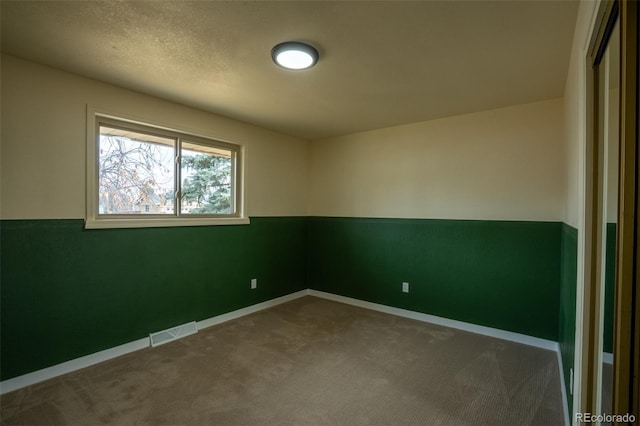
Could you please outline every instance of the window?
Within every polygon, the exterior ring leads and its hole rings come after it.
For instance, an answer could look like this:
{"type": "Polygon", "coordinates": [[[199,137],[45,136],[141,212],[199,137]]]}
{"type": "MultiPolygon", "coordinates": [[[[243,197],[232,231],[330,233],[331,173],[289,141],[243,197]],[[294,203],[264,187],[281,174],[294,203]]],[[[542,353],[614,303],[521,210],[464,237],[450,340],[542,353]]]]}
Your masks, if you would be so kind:
{"type": "Polygon", "coordinates": [[[241,177],[241,147],[238,145],[139,123],[94,115],[95,128],[88,140],[87,228],[167,226],[249,223],[243,216],[241,177]]]}

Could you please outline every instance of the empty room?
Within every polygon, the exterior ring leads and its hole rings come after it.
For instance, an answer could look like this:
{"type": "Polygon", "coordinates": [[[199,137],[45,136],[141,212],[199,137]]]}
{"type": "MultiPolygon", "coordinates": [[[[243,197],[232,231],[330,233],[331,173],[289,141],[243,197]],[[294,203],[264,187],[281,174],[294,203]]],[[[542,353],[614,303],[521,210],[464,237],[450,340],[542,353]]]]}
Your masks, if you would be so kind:
{"type": "Polygon", "coordinates": [[[0,348],[0,420],[3,425],[157,425],[294,424],[549,425],[634,423],[638,412],[638,332],[636,311],[637,193],[637,11],[636,3],[597,1],[5,1],[1,1],[0,348]]]}

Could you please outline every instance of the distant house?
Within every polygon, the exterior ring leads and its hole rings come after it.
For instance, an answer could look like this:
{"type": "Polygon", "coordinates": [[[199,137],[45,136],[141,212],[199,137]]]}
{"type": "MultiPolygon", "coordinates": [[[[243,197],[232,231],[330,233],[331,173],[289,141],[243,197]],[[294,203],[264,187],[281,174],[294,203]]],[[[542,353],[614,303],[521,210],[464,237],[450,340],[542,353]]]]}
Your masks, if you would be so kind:
{"type": "Polygon", "coordinates": [[[150,195],[146,196],[142,200],[142,197],[134,207],[132,214],[162,214],[173,213],[173,205],[172,201],[165,198],[158,196],[155,192],[150,195]]]}

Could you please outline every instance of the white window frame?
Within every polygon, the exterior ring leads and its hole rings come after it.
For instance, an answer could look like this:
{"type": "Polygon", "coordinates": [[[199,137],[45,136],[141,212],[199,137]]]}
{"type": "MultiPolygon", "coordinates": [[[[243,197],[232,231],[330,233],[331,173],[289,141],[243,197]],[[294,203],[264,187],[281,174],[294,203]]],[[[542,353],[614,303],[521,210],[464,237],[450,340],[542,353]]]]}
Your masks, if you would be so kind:
{"type": "Polygon", "coordinates": [[[185,226],[234,225],[250,224],[249,219],[246,215],[245,204],[244,176],[246,151],[246,146],[218,138],[160,125],[144,120],[133,119],[122,115],[109,113],[102,110],[98,110],[88,105],[87,110],[86,209],[85,229],[114,228],[176,227],[185,226]],[[99,126],[101,122],[107,125],[119,123],[138,131],[153,130],[182,138],[195,143],[201,142],[215,146],[232,149],[236,153],[235,172],[232,178],[234,184],[232,190],[235,206],[235,213],[230,215],[179,214],[167,215],[99,215],[98,172],[99,165],[98,160],[99,126]]]}

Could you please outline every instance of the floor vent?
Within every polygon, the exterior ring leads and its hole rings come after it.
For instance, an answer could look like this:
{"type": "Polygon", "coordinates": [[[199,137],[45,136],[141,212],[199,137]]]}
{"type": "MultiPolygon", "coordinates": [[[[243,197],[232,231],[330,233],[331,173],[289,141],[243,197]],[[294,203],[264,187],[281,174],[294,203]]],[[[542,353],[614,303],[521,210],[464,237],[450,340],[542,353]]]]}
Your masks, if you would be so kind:
{"type": "Polygon", "coordinates": [[[188,323],[165,330],[149,334],[152,347],[170,342],[189,335],[193,334],[197,332],[197,327],[195,321],[188,323]]]}

